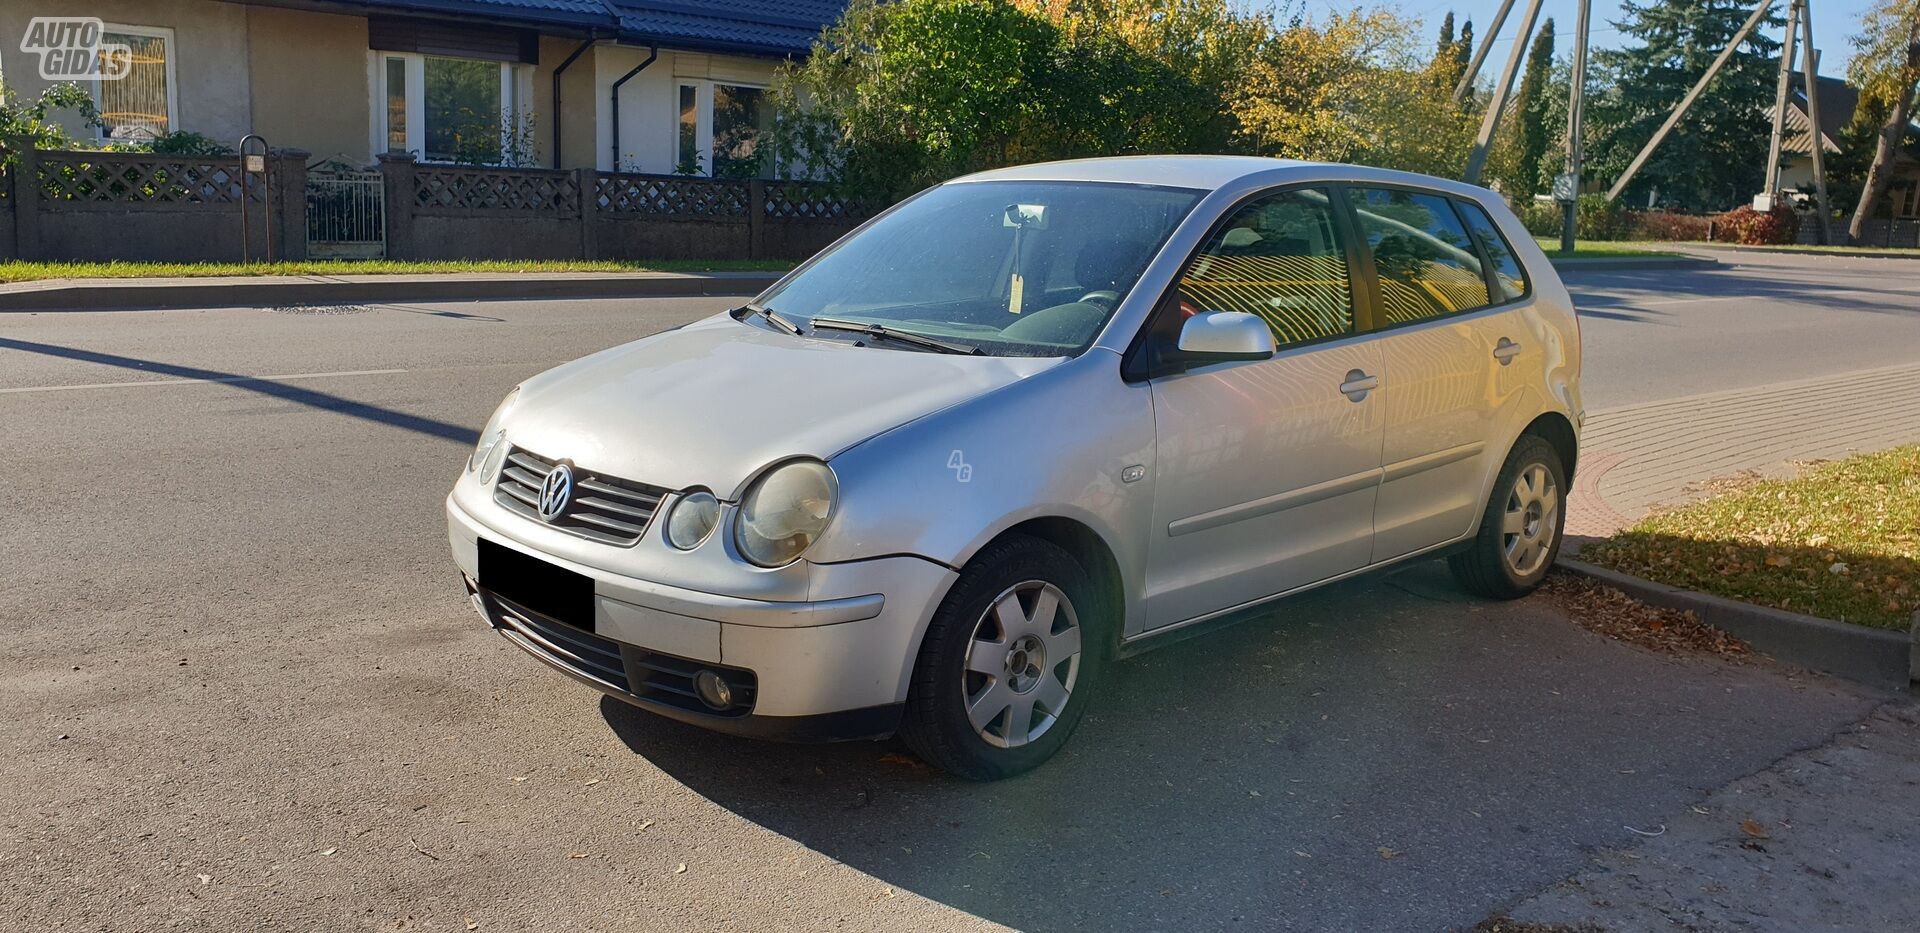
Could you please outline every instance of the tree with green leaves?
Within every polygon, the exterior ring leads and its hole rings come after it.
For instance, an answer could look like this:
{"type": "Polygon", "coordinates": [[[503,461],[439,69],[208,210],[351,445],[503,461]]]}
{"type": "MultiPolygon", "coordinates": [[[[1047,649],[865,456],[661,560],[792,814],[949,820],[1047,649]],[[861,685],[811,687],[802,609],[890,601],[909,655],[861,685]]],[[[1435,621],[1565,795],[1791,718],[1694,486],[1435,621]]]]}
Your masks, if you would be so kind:
{"type": "MultiPolygon", "coordinates": [[[[1622,19],[1613,22],[1630,44],[1620,49],[1595,51],[1593,63],[1605,90],[1587,102],[1587,120],[1591,129],[1586,162],[1594,178],[1617,178],[1753,12],[1751,0],[1624,0],[1622,19]]],[[[1779,45],[1756,29],[1740,46],[1680,124],[1645,165],[1624,194],[1625,203],[1669,205],[1692,210],[1720,210],[1743,202],[1763,184],[1770,125],[1764,111],[1772,104],[1779,45]]]]}
{"type": "Polygon", "coordinates": [[[1443,18],[1430,74],[1435,87],[1450,94],[1457,85],[1471,63],[1474,33],[1472,22],[1467,20],[1456,38],[1454,14],[1450,9],[1443,18]]]}
{"type": "MultiPolygon", "coordinates": [[[[1434,59],[1435,63],[1446,62],[1450,63],[1453,59],[1456,40],[1456,23],[1454,14],[1450,9],[1443,17],[1436,46],[1434,59]]],[[[1447,69],[1442,67],[1434,67],[1433,72],[1436,88],[1444,80],[1447,69]]],[[[1443,88],[1450,91],[1451,87],[1443,88]]]]}
{"type": "Polygon", "coordinates": [[[1492,174],[1510,196],[1528,200],[1549,185],[1553,167],[1549,164],[1548,151],[1556,137],[1555,128],[1548,122],[1550,107],[1547,100],[1554,64],[1555,26],[1553,19],[1547,18],[1535,34],[1523,76],[1511,106],[1512,120],[1503,136],[1492,174]]]}
{"type": "Polygon", "coordinates": [[[1861,111],[1883,111],[1885,118],[1874,135],[1874,155],[1866,170],[1859,200],[1850,222],[1849,237],[1858,240],[1863,234],[1865,221],[1874,213],[1890,184],[1893,161],[1908,144],[1916,95],[1920,93],[1920,3],[1913,0],[1879,0],[1863,15],[1861,32],[1854,40],[1856,55],[1850,66],[1850,78],[1861,91],[1861,111]]]}

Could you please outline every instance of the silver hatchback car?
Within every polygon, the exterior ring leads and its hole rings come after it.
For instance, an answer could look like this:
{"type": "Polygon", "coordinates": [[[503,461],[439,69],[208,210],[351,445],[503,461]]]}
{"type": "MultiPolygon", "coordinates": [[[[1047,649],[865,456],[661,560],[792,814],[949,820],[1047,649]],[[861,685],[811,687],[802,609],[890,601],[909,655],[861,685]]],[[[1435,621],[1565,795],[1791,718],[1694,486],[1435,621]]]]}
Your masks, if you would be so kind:
{"type": "Polygon", "coordinates": [[[498,407],[447,501],[452,551],[473,601],[492,628],[532,655],[594,688],[665,716],[740,735],[807,741],[901,736],[928,761],[969,778],[999,778],[1034,767],[1061,748],[1094,697],[1105,665],[1297,591],[1416,558],[1446,554],[1461,585],[1486,597],[1520,597],[1542,581],[1559,547],[1581,420],[1579,334],[1570,297],[1534,241],[1496,195],[1457,182],[1369,168],[1230,157],[1134,157],[1041,164],[971,175],[927,190],[866,223],[739,309],[586,357],[526,380],[498,407]]]}

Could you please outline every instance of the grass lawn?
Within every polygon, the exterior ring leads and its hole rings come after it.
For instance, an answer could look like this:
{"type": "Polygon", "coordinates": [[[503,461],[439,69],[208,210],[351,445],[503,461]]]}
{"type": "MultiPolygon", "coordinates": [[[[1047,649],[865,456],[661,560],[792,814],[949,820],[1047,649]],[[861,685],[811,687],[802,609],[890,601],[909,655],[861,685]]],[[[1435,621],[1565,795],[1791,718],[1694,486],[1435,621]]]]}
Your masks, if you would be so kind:
{"type": "Polygon", "coordinates": [[[1577,240],[1575,251],[1571,254],[1559,252],[1559,237],[1535,237],[1541,248],[1552,259],[1557,259],[1653,257],[1667,257],[1684,255],[1674,250],[1643,242],[1628,242],[1577,240]]]}
{"type": "Polygon", "coordinates": [[[20,282],[62,278],[206,277],[225,276],[298,275],[340,276],[345,275],[490,273],[647,272],[698,273],[717,272],[764,271],[784,272],[794,265],[792,261],[768,260],[691,261],[687,260],[604,260],[600,261],[548,260],[402,261],[396,260],[338,260],[262,263],[0,262],[0,282],[20,282]]]}
{"type": "Polygon", "coordinates": [[[1742,481],[1704,501],[1652,516],[1610,539],[1581,548],[1579,559],[1656,581],[1762,605],[1879,628],[1905,630],[1920,604],[1920,444],[1813,466],[1794,479],[1742,481]]]}

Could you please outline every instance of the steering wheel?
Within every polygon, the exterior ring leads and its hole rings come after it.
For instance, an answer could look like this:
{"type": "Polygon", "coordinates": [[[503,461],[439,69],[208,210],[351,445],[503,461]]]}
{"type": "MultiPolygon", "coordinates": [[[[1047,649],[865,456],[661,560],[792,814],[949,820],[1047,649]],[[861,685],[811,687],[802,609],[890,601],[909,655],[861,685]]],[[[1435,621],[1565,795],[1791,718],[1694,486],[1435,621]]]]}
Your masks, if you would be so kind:
{"type": "Polygon", "coordinates": [[[1116,290],[1095,290],[1087,293],[1077,300],[1082,303],[1097,302],[1110,308],[1118,302],[1120,295],[1116,290]]]}

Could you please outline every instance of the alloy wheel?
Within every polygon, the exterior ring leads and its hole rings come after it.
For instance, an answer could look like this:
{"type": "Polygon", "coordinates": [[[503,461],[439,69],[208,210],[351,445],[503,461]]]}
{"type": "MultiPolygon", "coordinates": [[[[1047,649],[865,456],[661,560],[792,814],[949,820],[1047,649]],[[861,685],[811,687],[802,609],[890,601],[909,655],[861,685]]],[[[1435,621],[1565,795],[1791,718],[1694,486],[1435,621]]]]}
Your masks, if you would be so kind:
{"type": "Polygon", "coordinates": [[[1502,521],[1502,553],[1509,570],[1518,577],[1525,578],[1537,573],[1550,555],[1554,537],[1558,528],[1558,512],[1562,498],[1546,465],[1536,462],[1530,464],[1517,475],[1508,497],[1502,521]]]}
{"type": "Polygon", "coordinates": [[[965,659],[964,698],[968,719],[980,737],[995,747],[1016,748],[1039,738],[1058,721],[1066,709],[1079,674],[1082,650],[1081,629],[1071,602],[1057,585],[1036,580],[1014,584],[994,599],[975,624],[965,659]]]}

